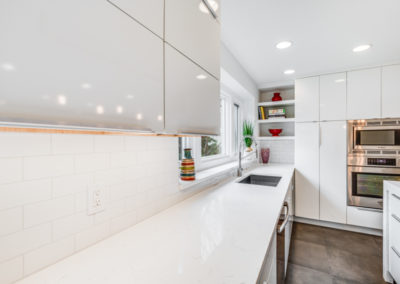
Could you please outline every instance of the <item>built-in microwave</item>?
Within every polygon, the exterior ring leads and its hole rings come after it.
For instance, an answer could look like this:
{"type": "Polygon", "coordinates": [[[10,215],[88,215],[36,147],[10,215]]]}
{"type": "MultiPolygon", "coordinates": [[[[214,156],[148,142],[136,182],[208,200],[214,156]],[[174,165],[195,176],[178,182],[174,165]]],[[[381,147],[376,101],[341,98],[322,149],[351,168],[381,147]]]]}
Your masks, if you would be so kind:
{"type": "Polygon", "coordinates": [[[349,151],[354,153],[371,150],[385,150],[400,151],[400,120],[370,120],[368,121],[362,120],[358,121],[354,121],[350,122],[349,129],[349,151]]]}

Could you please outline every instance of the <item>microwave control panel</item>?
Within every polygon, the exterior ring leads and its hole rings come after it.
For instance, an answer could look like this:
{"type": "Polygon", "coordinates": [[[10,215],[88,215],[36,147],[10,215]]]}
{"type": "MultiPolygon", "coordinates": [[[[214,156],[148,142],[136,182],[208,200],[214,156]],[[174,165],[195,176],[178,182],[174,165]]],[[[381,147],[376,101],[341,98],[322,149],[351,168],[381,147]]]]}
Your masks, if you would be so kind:
{"type": "Polygon", "coordinates": [[[368,162],[367,160],[368,165],[385,166],[391,166],[395,167],[396,165],[396,159],[394,158],[368,158],[368,162]]]}

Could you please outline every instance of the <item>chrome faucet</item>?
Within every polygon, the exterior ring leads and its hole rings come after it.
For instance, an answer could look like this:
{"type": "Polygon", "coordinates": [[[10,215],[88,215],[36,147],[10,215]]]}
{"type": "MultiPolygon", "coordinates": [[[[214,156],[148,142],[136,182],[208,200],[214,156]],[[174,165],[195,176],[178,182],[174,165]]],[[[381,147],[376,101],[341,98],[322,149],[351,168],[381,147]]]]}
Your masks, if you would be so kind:
{"type": "Polygon", "coordinates": [[[239,151],[238,162],[237,177],[241,177],[242,175],[243,170],[242,165],[242,152],[243,142],[245,139],[246,138],[250,138],[252,139],[254,143],[256,156],[257,161],[258,163],[258,146],[256,140],[251,136],[244,136],[243,139],[240,140],[239,151]]]}

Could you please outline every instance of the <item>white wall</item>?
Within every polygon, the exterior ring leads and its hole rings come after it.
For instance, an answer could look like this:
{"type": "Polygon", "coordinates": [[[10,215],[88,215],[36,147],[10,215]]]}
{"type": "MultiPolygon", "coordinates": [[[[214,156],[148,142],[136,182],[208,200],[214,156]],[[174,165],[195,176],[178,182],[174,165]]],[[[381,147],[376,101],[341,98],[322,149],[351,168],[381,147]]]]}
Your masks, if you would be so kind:
{"type": "Polygon", "coordinates": [[[5,284],[25,276],[112,235],[194,194],[196,190],[178,191],[178,138],[125,136],[85,135],[10,133],[0,133],[0,283],[5,284]],[[105,211],[91,216],[86,213],[87,186],[95,182],[105,184],[107,191],[107,206],[105,211]]]}
{"type": "Polygon", "coordinates": [[[256,102],[258,99],[258,89],[255,83],[245,70],[236,59],[225,45],[221,42],[221,89],[224,91],[236,96],[239,100],[243,102],[243,111],[245,119],[254,120],[256,109],[256,102]]]}

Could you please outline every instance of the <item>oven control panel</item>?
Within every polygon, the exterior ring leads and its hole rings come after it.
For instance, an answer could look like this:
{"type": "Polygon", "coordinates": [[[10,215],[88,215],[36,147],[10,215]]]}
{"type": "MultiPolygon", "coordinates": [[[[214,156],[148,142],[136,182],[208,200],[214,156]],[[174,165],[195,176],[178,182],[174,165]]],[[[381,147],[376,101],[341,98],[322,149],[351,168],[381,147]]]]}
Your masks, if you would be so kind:
{"type": "Polygon", "coordinates": [[[368,165],[385,166],[391,166],[395,167],[396,165],[396,159],[394,158],[368,158],[367,163],[368,165]]]}

